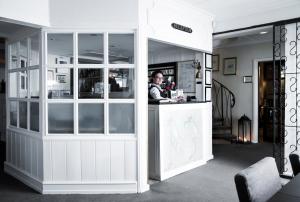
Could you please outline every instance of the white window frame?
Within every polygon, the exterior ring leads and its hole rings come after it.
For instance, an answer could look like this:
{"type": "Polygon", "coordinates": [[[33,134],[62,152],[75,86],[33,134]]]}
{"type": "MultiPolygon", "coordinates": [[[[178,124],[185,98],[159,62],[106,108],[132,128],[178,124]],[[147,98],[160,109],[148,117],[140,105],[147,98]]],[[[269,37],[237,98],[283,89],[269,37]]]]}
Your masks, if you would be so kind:
{"type": "Polygon", "coordinates": [[[49,137],[72,137],[76,136],[82,138],[99,138],[106,137],[117,138],[119,137],[124,138],[128,137],[129,138],[136,137],[137,129],[137,91],[136,85],[137,81],[136,77],[137,73],[136,69],[137,65],[136,44],[136,30],[117,30],[119,31],[111,30],[71,30],[67,29],[63,30],[50,29],[44,31],[44,60],[44,75],[45,80],[44,87],[44,95],[45,103],[44,107],[45,111],[45,117],[44,121],[45,131],[45,135],[49,137]],[[73,68],[73,99],[48,99],[47,93],[48,95],[47,76],[48,68],[73,68]],[[104,69],[104,99],[79,99],[78,96],[79,89],[78,82],[78,69],[104,69]],[[103,64],[78,64],[78,34],[103,34],[104,58],[103,64]],[[56,64],[48,65],[48,54],[47,41],[48,43],[47,35],[50,34],[73,34],[73,64],[56,64]],[[109,99],[108,88],[108,73],[110,69],[134,69],[134,80],[133,82],[134,98],[130,99],[109,99]],[[134,38],[134,64],[109,64],[109,59],[108,55],[109,51],[109,46],[108,41],[109,34],[133,34],[134,38]],[[53,103],[73,103],[73,121],[74,133],[49,133],[48,127],[48,105],[53,103]],[[83,103],[89,103],[91,104],[104,103],[104,133],[79,133],[79,125],[78,106],[83,103]],[[111,103],[134,104],[134,133],[109,133],[109,104],[111,103]]]}
{"type": "MultiPolygon", "coordinates": [[[[7,86],[6,90],[7,90],[6,96],[7,108],[7,129],[11,129],[26,133],[27,134],[33,134],[40,135],[42,131],[41,121],[39,120],[39,131],[30,130],[31,127],[30,122],[30,103],[39,103],[39,119],[41,119],[42,115],[42,96],[41,87],[42,81],[41,77],[42,55],[42,41],[41,30],[36,32],[32,33],[21,38],[15,39],[7,42],[7,69],[6,73],[7,79],[7,86]],[[38,85],[40,86],[39,91],[39,98],[31,98],[30,91],[31,93],[30,76],[30,70],[39,70],[39,81],[38,85]],[[38,59],[40,64],[31,66],[30,60],[31,58],[31,38],[38,36],[39,46],[39,57],[38,59]],[[27,129],[20,128],[19,118],[20,120],[19,109],[19,103],[23,101],[27,103],[27,129]],[[27,98],[20,98],[20,74],[25,71],[26,72],[28,81],[27,82],[27,98]],[[17,126],[11,125],[10,120],[10,101],[17,101],[17,126]],[[17,73],[17,97],[10,97],[10,73],[17,73]],[[11,45],[17,43],[17,47],[18,67],[11,70],[11,45]],[[20,41],[24,41],[22,40],[26,40],[27,44],[27,54],[26,58],[20,55],[20,41]],[[26,67],[21,68],[21,57],[27,61],[26,67]]],[[[26,86],[26,80],[25,83],[26,86]]]]}

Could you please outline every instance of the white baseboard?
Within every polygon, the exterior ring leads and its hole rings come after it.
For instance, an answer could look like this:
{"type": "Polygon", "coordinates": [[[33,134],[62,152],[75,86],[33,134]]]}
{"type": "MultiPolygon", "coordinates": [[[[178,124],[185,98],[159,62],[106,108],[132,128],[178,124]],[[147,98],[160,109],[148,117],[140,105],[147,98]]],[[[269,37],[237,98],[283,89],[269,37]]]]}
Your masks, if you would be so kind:
{"type": "Polygon", "coordinates": [[[32,188],[40,193],[42,193],[43,187],[43,185],[41,181],[31,176],[19,169],[13,165],[7,162],[5,162],[4,165],[4,171],[8,174],[19,180],[28,186],[32,188]]]}
{"type": "Polygon", "coordinates": [[[206,159],[206,161],[208,161],[214,159],[214,155],[209,155],[206,159]]]}
{"type": "Polygon", "coordinates": [[[206,164],[206,161],[202,160],[198,161],[197,161],[181,167],[174,169],[170,171],[161,173],[160,179],[161,181],[177,175],[188,171],[195,168],[203,165],[206,164]]]}
{"type": "Polygon", "coordinates": [[[29,175],[8,162],[5,162],[4,167],[4,171],[8,174],[12,176],[38,192],[44,194],[118,194],[133,193],[137,193],[137,184],[135,181],[129,182],[109,182],[105,183],[97,182],[69,182],[71,181],[63,182],[43,182],[29,175]]]}
{"type": "Polygon", "coordinates": [[[74,184],[70,183],[66,184],[44,184],[43,187],[43,194],[118,194],[133,193],[137,193],[137,184],[135,183],[127,183],[123,182],[125,183],[113,184],[98,184],[94,183],[90,184],[86,183],[74,184]]]}

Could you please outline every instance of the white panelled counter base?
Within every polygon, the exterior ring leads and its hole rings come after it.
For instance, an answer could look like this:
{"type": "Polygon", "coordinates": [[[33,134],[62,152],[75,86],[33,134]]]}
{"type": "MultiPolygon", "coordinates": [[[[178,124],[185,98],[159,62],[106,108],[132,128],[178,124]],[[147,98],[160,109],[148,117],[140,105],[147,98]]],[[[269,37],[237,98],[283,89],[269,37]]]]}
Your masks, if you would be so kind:
{"type": "Polygon", "coordinates": [[[149,178],[159,180],[164,180],[168,178],[192,169],[204,164],[209,160],[213,158],[212,151],[212,125],[211,102],[202,103],[196,102],[191,103],[169,104],[149,104],[149,111],[148,115],[149,127],[149,178]]]}

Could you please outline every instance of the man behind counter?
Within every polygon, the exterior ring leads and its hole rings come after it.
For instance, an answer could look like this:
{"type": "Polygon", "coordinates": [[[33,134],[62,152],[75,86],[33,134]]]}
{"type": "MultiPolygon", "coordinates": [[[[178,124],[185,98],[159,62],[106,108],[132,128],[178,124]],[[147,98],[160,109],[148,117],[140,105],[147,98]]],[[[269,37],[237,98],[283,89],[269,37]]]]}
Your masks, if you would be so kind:
{"type": "Polygon", "coordinates": [[[148,93],[148,98],[151,99],[165,99],[167,98],[167,94],[163,91],[160,85],[162,84],[163,80],[163,75],[162,71],[158,70],[156,71],[154,71],[151,76],[151,82],[149,86],[148,93]]]}

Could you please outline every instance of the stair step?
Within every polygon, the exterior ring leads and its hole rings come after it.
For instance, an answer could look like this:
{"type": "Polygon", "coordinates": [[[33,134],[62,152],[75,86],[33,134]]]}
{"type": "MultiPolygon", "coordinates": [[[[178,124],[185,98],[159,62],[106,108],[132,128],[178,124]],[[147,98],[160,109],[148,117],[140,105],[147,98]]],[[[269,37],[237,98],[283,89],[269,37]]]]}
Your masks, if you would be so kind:
{"type": "Polygon", "coordinates": [[[227,136],[224,135],[222,136],[213,136],[213,139],[222,139],[232,142],[230,143],[234,143],[236,141],[236,137],[231,135],[225,135],[227,136]]]}
{"type": "Polygon", "coordinates": [[[231,126],[224,126],[220,125],[222,126],[213,126],[213,130],[231,130],[231,126]]]}
{"type": "Polygon", "coordinates": [[[213,122],[221,122],[225,119],[222,118],[213,118],[213,122]]]}

